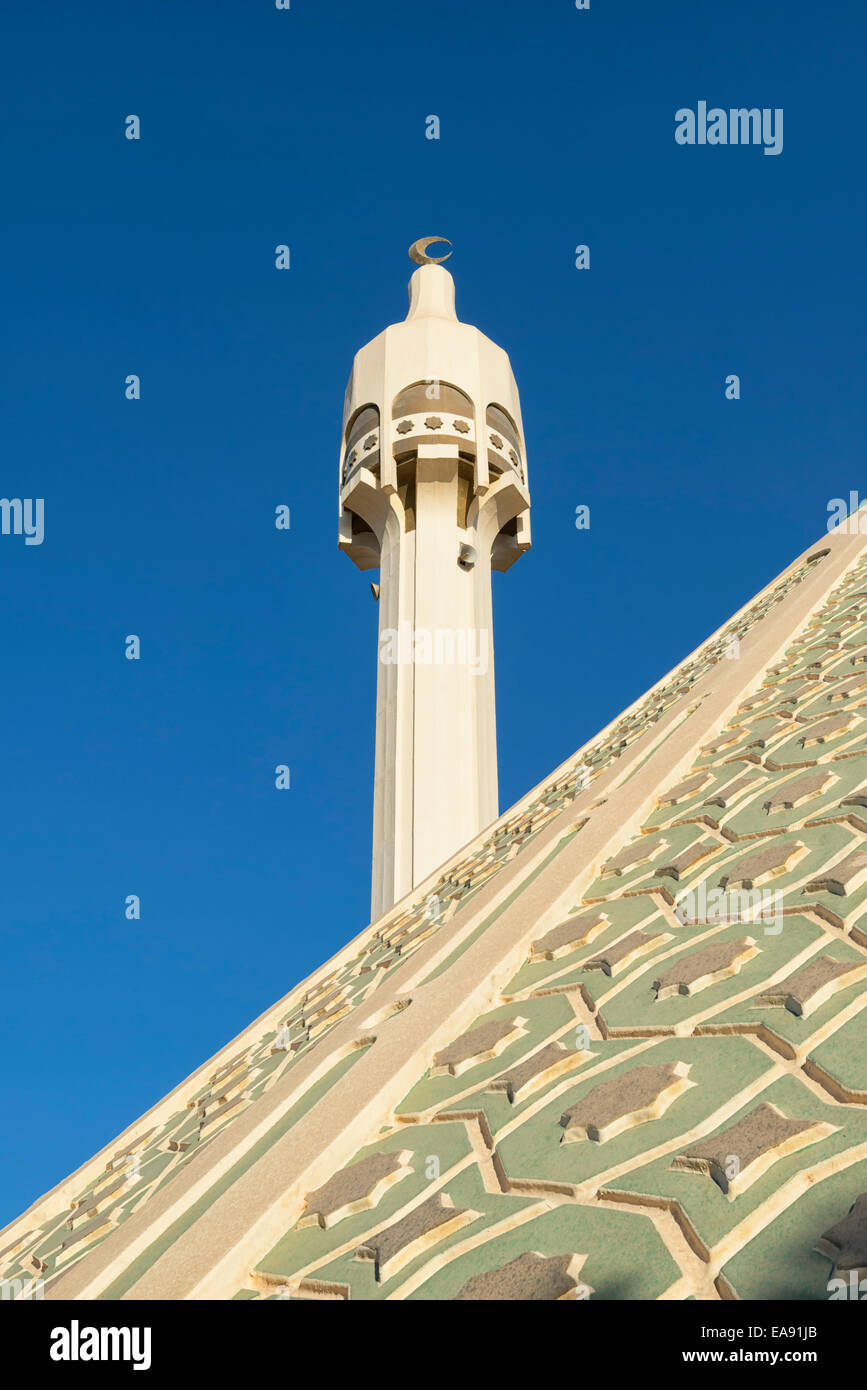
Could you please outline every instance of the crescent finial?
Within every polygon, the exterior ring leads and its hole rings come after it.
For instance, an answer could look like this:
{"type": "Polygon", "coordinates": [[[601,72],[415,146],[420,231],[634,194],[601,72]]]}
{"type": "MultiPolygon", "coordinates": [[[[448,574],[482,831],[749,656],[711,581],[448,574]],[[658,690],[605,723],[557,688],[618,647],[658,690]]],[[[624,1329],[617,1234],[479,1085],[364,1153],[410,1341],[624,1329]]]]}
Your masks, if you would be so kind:
{"type": "Polygon", "coordinates": [[[438,264],[445,260],[452,254],[451,250],[441,257],[434,257],[426,255],[426,248],[433,243],[446,243],[450,248],[452,244],[449,239],[441,236],[428,236],[420,239],[413,243],[408,252],[410,259],[419,265],[438,264]]]}

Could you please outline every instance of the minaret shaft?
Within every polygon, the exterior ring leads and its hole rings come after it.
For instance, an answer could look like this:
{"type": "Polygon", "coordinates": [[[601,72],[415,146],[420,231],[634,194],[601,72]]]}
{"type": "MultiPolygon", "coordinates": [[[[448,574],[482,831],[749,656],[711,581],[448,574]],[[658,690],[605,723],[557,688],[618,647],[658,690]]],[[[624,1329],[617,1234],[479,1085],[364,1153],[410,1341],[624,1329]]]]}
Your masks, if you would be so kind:
{"type": "Polygon", "coordinates": [[[421,446],[416,468],[413,515],[386,527],[381,556],[380,607],[374,822],[372,913],[374,919],[496,816],[498,810],[490,562],[480,557],[471,569],[458,565],[459,545],[471,545],[478,555],[478,530],[457,526],[462,497],[457,446],[421,446]]]}
{"type": "Polygon", "coordinates": [[[476,329],[456,319],[452,276],[440,265],[424,264],[412,275],[408,319],[388,328],[357,354],[346,395],[340,465],[340,545],[361,569],[379,568],[379,624],[371,911],[374,921],[492,821],[498,813],[491,581],[491,569],[506,570],[529,546],[529,500],[518,394],[507,355],[476,329]]]}

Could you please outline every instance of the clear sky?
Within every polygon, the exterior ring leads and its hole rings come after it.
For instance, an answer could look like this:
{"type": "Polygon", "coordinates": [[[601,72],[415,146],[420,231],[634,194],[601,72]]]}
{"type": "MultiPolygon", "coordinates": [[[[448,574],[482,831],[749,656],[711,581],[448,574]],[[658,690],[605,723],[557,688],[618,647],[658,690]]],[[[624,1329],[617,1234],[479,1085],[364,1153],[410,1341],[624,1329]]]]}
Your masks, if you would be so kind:
{"type": "Polygon", "coordinates": [[[0,60],[2,127],[2,496],[45,499],[44,543],[0,534],[0,787],[3,1070],[0,1223],[84,1161],[368,922],[377,616],[368,581],[336,548],[336,468],[344,387],[355,349],[405,313],[409,242],[433,232],[452,238],[458,312],[509,351],[523,401],[535,547],[494,585],[501,809],[507,807],[671,667],[825,530],[829,500],[865,486],[863,4],[772,0],[591,1],[441,0],[423,6],[358,0],[211,0],[90,0],[3,6],[0,60]],[[698,105],[784,109],[784,150],[675,143],[675,110],[698,105]],[[274,789],[275,765],[291,766],[291,791],[274,789]],[[141,920],[125,920],[126,895],[141,896],[141,920]],[[274,529],[277,505],[291,507],[291,530],[274,529]],[[125,659],[126,635],[141,637],[141,660],[125,659]],[[141,376],[141,400],[124,399],[128,375],[141,376]],[[291,246],[291,269],[275,269],[277,245],[291,246]],[[575,269],[576,245],[590,245],[590,269],[575,269]],[[590,530],[574,527],[578,505],[590,505],[590,530]],[[129,114],[141,120],[141,140],[124,138],[129,114]],[[741,377],[740,400],[724,396],[729,374],[741,377]],[[440,140],[425,138],[430,114],[440,116],[440,140]]]}

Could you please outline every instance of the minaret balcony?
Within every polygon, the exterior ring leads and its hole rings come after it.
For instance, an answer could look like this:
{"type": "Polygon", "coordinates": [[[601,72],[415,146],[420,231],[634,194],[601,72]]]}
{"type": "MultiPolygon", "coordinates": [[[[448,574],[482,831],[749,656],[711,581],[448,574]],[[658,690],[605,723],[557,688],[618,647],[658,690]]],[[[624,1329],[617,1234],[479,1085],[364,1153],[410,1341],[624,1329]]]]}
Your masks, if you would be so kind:
{"type": "MultiPolygon", "coordinates": [[[[462,416],[451,411],[422,410],[393,420],[390,429],[390,444],[395,463],[403,463],[417,452],[418,446],[439,443],[458,446],[461,457],[473,464],[478,447],[477,426],[471,416],[462,416]]],[[[514,473],[524,482],[524,468],[513,438],[508,438],[485,425],[486,448],[490,478],[505,473],[514,473]]],[[[346,449],[346,456],[343,462],[343,484],[347,484],[359,467],[379,477],[379,431],[375,432],[346,449]]]]}
{"type": "Polygon", "coordinates": [[[475,460],[476,448],[476,436],[475,423],[472,417],[448,411],[438,411],[434,402],[434,408],[394,418],[391,427],[391,440],[393,456],[398,463],[416,452],[419,445],[443,443],[458,446],[459,452],[470,461],[475,460]]]}

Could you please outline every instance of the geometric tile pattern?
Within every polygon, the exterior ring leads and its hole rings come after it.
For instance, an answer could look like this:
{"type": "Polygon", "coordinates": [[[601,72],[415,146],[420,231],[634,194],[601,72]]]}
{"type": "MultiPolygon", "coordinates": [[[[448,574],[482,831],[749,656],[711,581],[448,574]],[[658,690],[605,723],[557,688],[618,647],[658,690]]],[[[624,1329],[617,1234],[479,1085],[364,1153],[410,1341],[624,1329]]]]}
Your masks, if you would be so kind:
{"type": "MultiPolygon", "coordinates": [[[[862,557],[680,775],[664,781],[642,824],[599,862],[559,921],[527,924],[523,961],[485,1009],[436,1049],[400,1104],[380,1117],[362,1148],[309,1191],[284,1235],[253,1262],[237,1298],[616,1298],[821,1297],[836,1260],[862,1258],[860,1196],[867,1191],[867,562],[862,557]]],[[[273,1009],[104,1159],[36,1205],[0,1248],[0,1278],[61,1277],[185,1176],[207,1167],[207,1151],[296,1074],[304,1076],[279,1124],[285,1134],[362,1058],[373,1037],[382,987],[508,867],[522,887],[533,879],[540,838],[603,773],[609,774],[641,738],[641,760],[659,752],[704,697],[694,689],[715,668],[737,660],[741,641],[822,562],[821,549],[772,585],[671,674],[446,866],[273,1009]],[[334,1029],[351,1042],[332,1047],[334,1029]]],[[[458,935],[419,983],[435,980],[487,931],[505,906],[501,903],[468,933],[458,935]]],[[[591,822],[597,802],[547,852],[553,860],[591,822]]],[[[138,1272],[159,1253],[156,1247],[137,1256],[138,1272]]]]}
{"type": "Polygon", "coordinates": [[[687,775],[663,787],[640,829],[603,863],[562,922],[541,935],[528,929],[526,958],[496,1003],[440,1053],[354,1163],[375,1152],[407,1155],[408,1176],[375,1206],[322,1230],[295,1224],[257,1263],[238,1298],[576,1298],[584,1288],[603,1298],[823,1298],[835,1266],[863,1268],[867,1171],[867,560],[860,561],[698,755],[687,775]],[[378,1280],[358,1252],[387,1247],[403,1230],[409,1243],[389,1279],[378,1280]]]}

